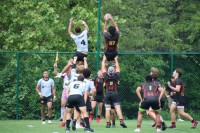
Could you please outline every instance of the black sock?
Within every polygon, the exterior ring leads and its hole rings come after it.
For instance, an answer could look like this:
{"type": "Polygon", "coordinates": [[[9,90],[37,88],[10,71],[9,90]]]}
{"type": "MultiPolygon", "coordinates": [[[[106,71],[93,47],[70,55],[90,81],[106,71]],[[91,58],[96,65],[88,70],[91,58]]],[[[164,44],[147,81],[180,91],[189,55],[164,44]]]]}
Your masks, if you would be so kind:
{"type": "Polygon", "coordinates": [[[90,128],[89,119],[88,117],[85,117],[84,120],[86,124],[86,128],[90,128]]]}
{"type": "Polygon", "coordinates": [[[100,115],[97,115],[97,118],[100,118],[100,115]]]}
{"type": "Polygon", "coordinates": [[[192,124],[194,122],[194,118],[191,122],[192,124]]]}
{"type": "Polygon", "coordinates": [[[78,121],[74,119],[73,122],[74,125],[76,125],[76,121],[78,121]]]}
{"type": "Polygon", "coordinates": [[[69,128],[71,128],[69,126],[71,121],[72,120],[66,120],[66,127],[69,128]]]}
{"type": "Polygon", "coordinates": [[[165,122],[160,123],[163,125],[161,126],[165,125],[165,122]]]}

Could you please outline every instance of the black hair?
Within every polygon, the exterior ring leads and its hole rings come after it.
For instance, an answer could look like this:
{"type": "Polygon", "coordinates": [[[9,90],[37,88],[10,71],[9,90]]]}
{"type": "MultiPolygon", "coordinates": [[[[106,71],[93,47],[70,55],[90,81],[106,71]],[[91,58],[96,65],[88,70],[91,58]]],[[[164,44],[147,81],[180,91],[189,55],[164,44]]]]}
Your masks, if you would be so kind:
{"type": "Polygon", "coordinates": [[[84,77],[81,73],[78,77],[78,81],[83,81],[84,79],[84,77]]]}
{"type": "Polygon", "coordinates": [[[158,76],[159,75],[155,74],[150,75],[152,76],[152,80],[157,81],[158,80],[158,76]]]}
{"type": "Polygon", "coordinates": [[[145,78],[147,82],[151,82],[152,80],[152,75],[149,75],[149,74],[145,76],[145,78]]]}
{"type": "Polygon", "coordinates": [[[84,78],[89,78],[91,74],[91,70],[88,68],[83,70],[83,74],[84,78]]]}
{"type": "Polygon", "coordinates": [[[176,71],[179,75],[180,78],[182,75],[182,71],[180,69],[176,69],[176,71]]]}
{"type": "Polygon", "coordinates": [[[78,25],[75,29],[76,33],[81,33],[81,29],[78,25]]]}
{"type": "Polygon", "coordinates": [[[112,36],[116,35],[115,34],[116,28],[113,26],[109,26],[108,29],[108,31],[111,35],[112,36]]]}

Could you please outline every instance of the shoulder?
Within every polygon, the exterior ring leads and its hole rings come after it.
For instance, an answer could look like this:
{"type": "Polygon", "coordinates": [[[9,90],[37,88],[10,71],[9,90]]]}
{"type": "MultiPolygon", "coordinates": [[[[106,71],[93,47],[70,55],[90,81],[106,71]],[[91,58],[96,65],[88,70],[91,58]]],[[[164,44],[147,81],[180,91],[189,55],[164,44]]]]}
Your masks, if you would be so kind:
{"type": "Polygon", "coordinates": [[[110,36],[110,34],[106,31],[105,33],[104,31],[104,36],[105,38],[109,38],[110,36]]]}
{"type": "Polygon", "coordinates": [[[86,29],[81,33],[86,34],[88,33],[88,30],[86,29]]]}
{"type": "Polygon", "coordinates": [[[78,35],[76,35],[72,33],[70,34],[71,38],[75,39],[77,36],[78,35]]]}
{"type": "Polygon", "coordinates": [[[117,77],[121,76],[120,75],[120,72],[116,72],[115,75],[117,77]]]}
{"type": "Polygon", "coordinates": [[[175,81],[176,85],[181,85],[183,81],[182,80],[181,78],[177,78],[175,81]]]}
{"type": "Polygon", "coordinates": [[[104,72],[103,75],[104,78],[107,78],[108,76],[107,72],[104,72]]]}

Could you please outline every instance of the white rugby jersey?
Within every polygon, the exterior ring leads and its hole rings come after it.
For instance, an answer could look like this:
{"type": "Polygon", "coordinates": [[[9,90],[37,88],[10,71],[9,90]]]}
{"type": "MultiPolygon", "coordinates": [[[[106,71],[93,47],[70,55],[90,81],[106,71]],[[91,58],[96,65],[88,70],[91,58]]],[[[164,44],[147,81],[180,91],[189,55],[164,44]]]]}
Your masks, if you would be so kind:
{"type": "Polygon", "coordinates": [[[69,88],[70,92],[69,90],[69,96],[72,95],[79,95],[83,96],[83,94],[86,88],[86,83],[81,81],[73,81],[75,82],[70,82],[69,88]]]}
{"type": "Polygon", "coordinates": [[[47,97],[51,95],[52,93],[52,86],[54,86],[54,80],[50,78],[48,80],[44,80],[42,77],[38,82],[37,85],[40,86],[40,90],[43,96],[47,97]]]}
{"type": "Polygon", "coordinates": [[[88,30],[85,29],[81,34],[77,35],[71,34],[71,38],[73,39],[77,46],[77,51],[80,52],[88,52],[88,40],[87,33],[88,35],[88,30]]]}
{"type": "Polygon", "coordinates": [[[69,85],[70,81],[70,77],[67,77],[69,76],[65,73],[62,75],[64,76],[63,79],[63,89],[66,89],[69,85]]]}
{"type": "Polygon", "coordinates": [[[92,88],[93,90],[95,88],[94,83],[95,82],[88,79],[84,79],[84,81],[86,84],[86,90],[87,88],[89,95],[92,88]]]}
{"type": "Polygon", "coordinates": [[[81,75],[76,73],[76,69],[73,68],[71,71],[71,77],[70,82],[77,81],[78,80],[78,76],[81,75]]]}

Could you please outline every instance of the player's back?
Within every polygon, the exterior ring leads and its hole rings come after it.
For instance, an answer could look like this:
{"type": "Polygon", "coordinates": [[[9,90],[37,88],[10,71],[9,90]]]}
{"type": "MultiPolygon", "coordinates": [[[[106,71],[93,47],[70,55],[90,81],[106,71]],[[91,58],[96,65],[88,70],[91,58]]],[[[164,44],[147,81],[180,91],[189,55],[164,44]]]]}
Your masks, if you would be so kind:
{"type": "Polygon", "coordinates": [[[86,88],[86,83],[81,81],[73,81],[75,82],[71,82],[69,86],[70,90],[70,91],[69,95],[83,95],[84,92],[86,88]]]}

